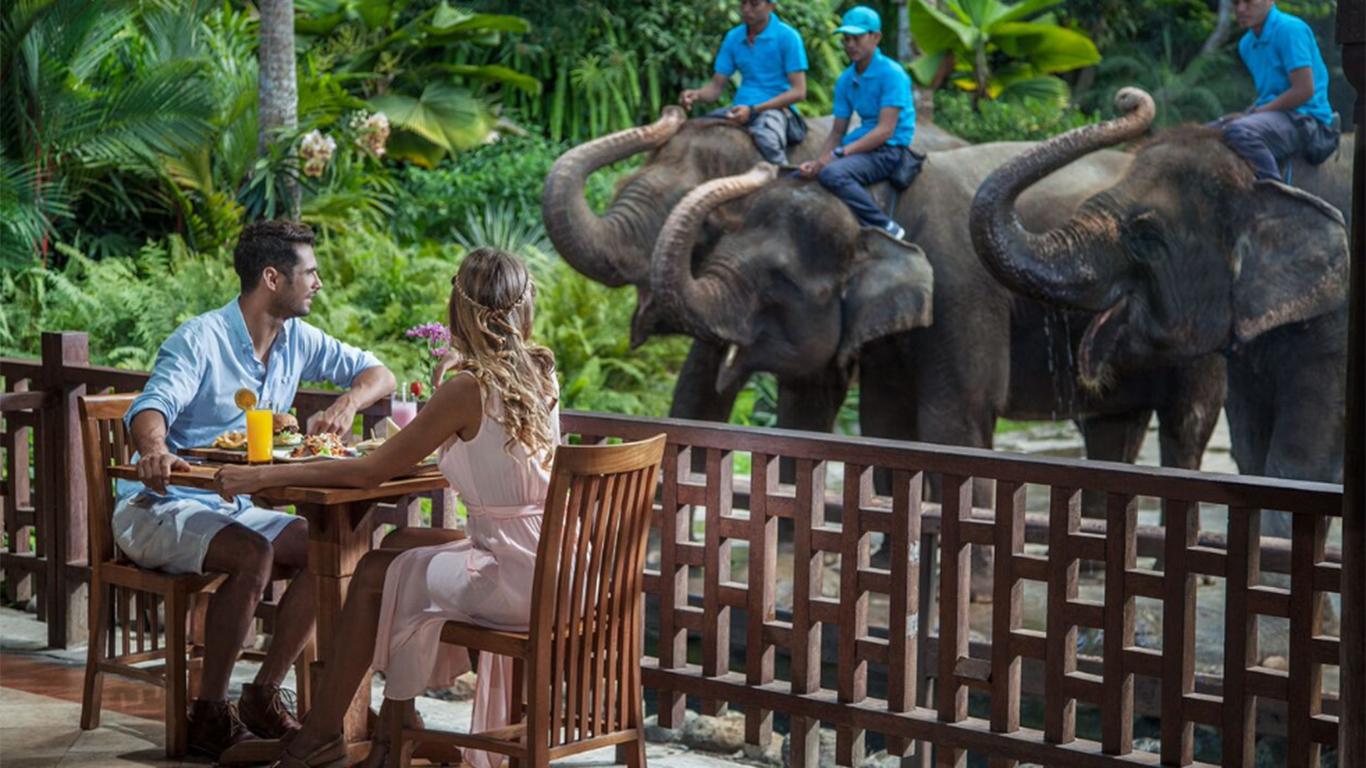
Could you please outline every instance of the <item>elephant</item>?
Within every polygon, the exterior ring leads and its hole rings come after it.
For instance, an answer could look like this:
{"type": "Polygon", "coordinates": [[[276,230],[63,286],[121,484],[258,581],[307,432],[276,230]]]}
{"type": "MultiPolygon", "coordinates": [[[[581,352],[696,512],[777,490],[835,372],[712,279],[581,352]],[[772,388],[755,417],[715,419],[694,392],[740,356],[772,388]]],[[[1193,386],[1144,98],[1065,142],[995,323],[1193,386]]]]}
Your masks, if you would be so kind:
{"type": "Polygon", "coordinates": [[[643,291],[633,333],[653,333],[660,324],[679,329],[704,343],[726,349],[714,383],[715,392],[728,392],[759,371],[772,373],[782,383],[778,402],[780,422],[797,423],[818,413],[816,428],[826,430],[845,397],[854,358],[868,341],[928,325],[932,314],[933,272],[923,250],[879,230],[861,227],[842,202],[818,186],[791,178],[777,180],[778,168],[762,162],[746,173],[707,182],[683,197],[667,218],[652,252],[650,291],[643,291]],[[717,208],[737,199],[745,205],[739,222],[718,238],[694,273],[692,255],[704,224],[717,208]]]}
{"type": "MultiPolygon", "coordinates": [[[[673,211],[652,255],[652,278],[636,316],[635,336],[675,327],[726,351],[717,380],[719,391],[759,370],[788,375],[819,370],[826,390],[811,399],[820,404],[841,399],[848,379],[843,367],[857,355],[859,362],[861,424],[866,435],[990,448],[997,417],[1078,419],[1090,456],[1133,462],[1153,411],[1159,412],[1164,464],[1197,469],[1223,399],[1223,361],[1216,354],[1138,372],[1115,380],[1103,393],[1077,388],[1069,361],[1090,319],[1085,313],[1059,311],[1015,294],[993,279],[973,253],[965,214],[978,182],[999,164],[1029,149],[1027,144],[989,144],[931,154],[918,180],[901,198],[897,216],[921,247],[934,274],[932,324],[857,338],[863,349],[853,351],[823,337],[840,326],[817,327],[804,308],[819,305],[830,284],[822,273],[810,284],[774,281],[774,264],[821,265],[832,260],[825,248],[841,254],[855,224],[852,214],[818,184],[787,178],[759,186],[755,170],[733,177],[727,193],[685,198],[673,211]],[[715,211],[729,204],[740,218],[715,237],[703,263],[695,264],[696,247],[715,211]]],[[[1024,200],[1028,220],[1040,226],[1060,225],[1079,201],[1118,178],[1131,161],[1125,153],[1107,152],[1043,183],[1024,200]]]]}
{"type": "MultiPolygon", "coordinates": [[[[572,148],[557,159],[546,179],[542,201],[546,232],[562,257],[581,274],[609,286],[634,285],[639,293],[638,309],[649,305],[650,255],[670,213],[684,196],[709,180],[742,174],[763,161],[746,131],[723,120],[703,118],[688,120],[682,109],[670,105],[653,124],[615,133],[572,148]],[[590,209],[583,195],[586,177],[601,167],[645,151],[651,153],[642,167],[622,181],[608,210],[600,217],[590,209]]],[[[692,347],[677,380],[670,416],[726,422],[745,379],[732,379],[719,393],[714,386],[722,367],[725,348],[699,340],[692,347]]],[[[830,391],[844,375],[819,364],[804,372],[792,370],[778,377],[780,426],[829,431],[844,395],[834,398],[830,391]]],[[[706,221],[695,241],[693,261],[697,264],[713,247],[726,222],[735,220],[744,206],[723,206],[706,221]]],[[[794,164],[813,158],[830,130],[830,118],[811,119],[806,140],[788,151],[794,164]]],[[[966,145],[928,122],[917,126],[916,148],[929,150],[966,145]]],[[[638,317],[632,343],[644,342],[647,323],[638,317]]],[[[666,322],[654,332],[687,332],[666,322]]]]}
{"type": "MultiPolygon", "coordinates": [[[[1078,354],[1082,380],[1094,387],[1131,371],[1219,353],[1227,360],[1227,409],[1233,454],[1241,473],[1341,483],[1344,436],[1348,248],[1347,244],[1352,138],[1345,136],[1339,158],[1318,168],[1302,166],[1293,171],[1300,188],[1255,179],[1250,166],[1226,147],[1218,130],[1196,125],[1171,129],[1145,143],[1124,175],[1090,195],[1067,221],[1035,233],[1022,226],[1019,204],[1043,177],[1145,133],[1155,113],[1152,98],[1132,87],[1116,94],[1119,118],[1068,132],[1010,160],[982,182],[970,210],[972,242],[983,264],[1002,284],[1039,302],[1093,313],[1078,354]]],[[[1282,515],[1264,517],[1264,531],[1283,535],[1289,532],[1282,515]]],[[[936,269],[936,303],[942,285],[936,269]]]]}
{"type": "MultiPolygon", "coordinates": [[[[702,284],[725,284],[706,275],[730,268],[736,285],[765,285],[762,297],[735,303],[751,313],[747,328],[757,338],[797,338],[803,323],[802,307],[783,302],[811,300],[800,284],[788,285],[772,277],[792,273],[776,266],[788,261],[819,263],[822,243],[847,243],[853,216],[816,185],[783,178],[752,194],[713,196],[690,236],[671,249],[658,234],[687,192],[710,178],[746,175],[761,159],[743,131],[715,121],[684,121],[680,110],[667,110],[658,122],[581,145],[560,157],[547,179],[543,202],[547,230],[560,253],[581,272],[608,285],[635,284],[640,295],[631,333],[636,343],[655,333],[687,333],[697,339],[679,377],[671,416],[725,421],[735,395],[750,373],[764,369],[779,373],[779,425],[828,432],[849,383],[851,351],[836,344],[737,343],[705,322],[722,314],[689,312],[688,302],[675,299],[683,278],[697,272],[702,284]],[[623,182],[607,213],[596,217],[583,199],[583,181],[593,169],[651,148],[647,164],[623,182]],[[785,207],[755,203],[789,196],[787,208],[811,213],[802,221],[760,214],[785,207]],[[770,222],[805,225],[802,238],[793,239],[770,222]]],[[[932,325],[865,339],[859,351],[860,421],[865,435],[990,448],[997,416],[1078,419],[1090,457],[1133,462],[1153,411],[1158,412],[1164,464],[1197,468],[1222,403],[1223,360],[1215,355],[1126,378],[1101,395],[1078,389],[1072,381],[1070,352],[1080,340],[1085,318],[1022,299],[995,281],[973,254],[966,213],[978,184],[1000,164],[1034,146],[1023,142],[961,147],[922,124],[917,135],[946,150],[930,152],[919,178],[900,198],[895,217],[908,229],[907,239],[921,246],[934,274],[932,325]]],[[[1033,226],[1060,225],[1080,201],[1119,178],[1131,159],[1123,153],[1106,151],[1042,185],[1023,201],[1033,226]]],[[[817,124],[792,159],[819,146],[825,127],[817,124]]],[[[845,263],[849,247],[838,245],[833,262],[845,263]]],[[[989,489],[981,488],[977,503],[989,503],[989,489]]],[[[828,298],[816,298],[819,307],[835,306],[828,298]]],[[[831,284],[833,273],[821,272],[821,282],[831,284]]]]}

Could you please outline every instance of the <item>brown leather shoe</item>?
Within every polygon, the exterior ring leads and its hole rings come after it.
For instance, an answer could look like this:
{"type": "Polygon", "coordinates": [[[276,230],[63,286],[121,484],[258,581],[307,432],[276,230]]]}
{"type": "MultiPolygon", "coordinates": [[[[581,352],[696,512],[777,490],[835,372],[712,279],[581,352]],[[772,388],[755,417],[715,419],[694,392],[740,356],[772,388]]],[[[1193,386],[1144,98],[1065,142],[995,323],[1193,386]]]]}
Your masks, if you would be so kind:
{"type": "Polygon", "coordinates": [[[223,752],[236,744],[258,738],[240,719],[236,705],[225,701],[215,701],[195,700],[190,707],[188,729],[188,750],[194,753],[210,757],[216,761],[223,752]]]}
{"type": "Polygon", "coordinates": [[[282,689],[277,685],[244,684],[241,697],[238,704],[242,721],[251,731],[262,738],[271,739],[280,739],[288,734],[299,730],[301,726],[286,704],[282,689]]]}

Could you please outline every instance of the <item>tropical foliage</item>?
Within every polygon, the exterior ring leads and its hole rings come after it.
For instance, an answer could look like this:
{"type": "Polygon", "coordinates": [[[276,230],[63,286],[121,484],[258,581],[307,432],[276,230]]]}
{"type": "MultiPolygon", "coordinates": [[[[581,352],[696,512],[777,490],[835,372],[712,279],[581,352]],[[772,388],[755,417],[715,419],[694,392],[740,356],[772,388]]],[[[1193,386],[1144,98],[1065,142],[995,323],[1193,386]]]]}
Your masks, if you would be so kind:
{"type": "MultiPolygon", "coordinates": [[[[540,223],[541,182],[555,158],[573,144],[651,119],[682,90],[707,80],[721,35],[740,22],[738,0],[580,0],[295,0],[299,122],[258,156],[258,19],[252,3],[241,0],[11,0],[0,9],[0,354],[34,355],[40,328],[88,330],[97,363],[148,368],[159,343],[181,321],[226,302],[236,291],[230,249],[245,221],[283,213],[294,189],[302,192],[300,215],[320,232],[317,249],[326,286],[309,319],[332,333],[374,350],[405,379],[418,378],[429,363],[403,330],[444,318],[448,278],[468,248],[489,243],[518,253],[531,265],[539,284],[537,333],[558,355],[566,407],[663,415],[687,342],[659,338],[633,351],[628,342],[632,292],[591,283],[555,257],[540,223]]],[[[1020,0],[910,0],[911,31],[922,55],[910,65],[921,85],[935,85],[935,121],[971,141],[1039,139],[1105,116],[1115,88],[1137,82],[1159,99],[1159,123],[1204,120],[1247,103],[1248,78],[1228,46],[1212,57],[1198,55],[1215,26],[1217,0],[1020,0]]],[[[852,0],[782,0],[777,13],[804,35],[809,60],[807,114],[829,113],[833,82],[847,63],[833,28],[852,0]]],[[[777,387],[761,375],[739,397],[733,419],[756,424],[773,423],[777,387]]],[[[1282,0],[1328,41],[1332,0],[1282,0]]],[[[601,211],[630,162],[591,176],[586,192],[591,206],[601,211]]],[[[884,51],[894,52],[897,2],[873,0],[885,19],[884,51]]],[[[840,415],[843,428],[854,429],[856,392],[840,415]]],[[[1337,76],[1340,61],[1327,45],[1329,68],[1337,76]]]]}
{"type": "Polygon", "coordinates": [[[94,258],[135,252],[145,240],[176,231],[191,248],[211,250],[231,241],[244,219],[282,215],[292,185],[303,189],[302,219],[325,229],[380,223],[389,214],[395,189],[380,155],[426,165],[483,141],[495,124],[493,101],[501,88],[538,92],[539,81],[500,65],[460,63],[474,49],[497,49],[508,35],[524,33],[530,25],[519,17],[468,12],[443,3],[396,0],[299,0],[299,127],[276,139],[265,156],[257,157],[257,23],[249,10],[207,0],[89,3],[78,0],[29,0],[6,4],[3,13],[3,136],[0,145],[4,242],[0,255],[10,267],[64,255],[51,245],[62,240],[94,258]],[[383,114],[388,140],[375,143],[375,113],[383,114]]]}
{"type": "Polygon", "coordinates": [[[948,131],[973,143],[1000,141],[1036,141],[1046,139],[1096,119],[1072,107],[1060,108],[1053,102],[1024,97],[1016,101],[997,100],[975,103],[971,94],[959,91],[942,90],[935,93],[935,123],[948,131]]]}
{"type": "Polygon", "coordinates": [[[943,11],[927,0],[912,0],[910,8],[910,30],[923,55],[909,67],[918,83],[930,85],[941,71],[948,71],[955,86],[974,93],[977,98],[1030,98],[1053,100],[1056,104],[1065,105],[1069,94],[1068,85],[1056,74],[1090,66],[1101,60],[1095,44],[1083,34],[1059,25],[1053,15],[1045,12],[1062,0],[1025,0],[1011,5],[997,0],[943,0],[943,11]]]}
{"type": "Polygon", "coordinates": [[[186,26],[170,11],[156,8],[139,14],[119,4],[89,4],[80,0],[5,3],[0,29],[0,51],[5,72],[0,97],[0,173],[6,183],[0,213],[4,235],[0,258],[8,269],[35,257],[46,260],[61,232],[79,218],[86,233],[100,232],[131,214],[163,220],[178,211],[175,188],[169,181],[164,160],[202,143],[210,136],[214,105],[203,62],[183,56],[186,26]]]}
{"type": "MultiPolygon", "coordinates": [[[[528,35],[508,39],[486,58],[534,75],[545,85],[541,93],[505,91],[502,102],[509,116],[540,131],[553,140],[575,142],[632,126],[658,115],[663,106],[675,102],[680,91],[707,80],[722,35],[740,22],[737,0],[661,0],[649,3],[609,0],[563,3],[556,0],[517,0],[509,3],[484,3],[484,7],[506,9],[536,22],[528,35]]],[[[833,32],[842,0],[785,0],[776,10],[782,19],[802,32],[809,53],[808,99],[802,108],[812,114],[829,113],[834,79],[847,63],[833,32]]]]}
{"type": "Polygon", "coordinates": [[[1079,103],[1095,112],[1105,114],[1112,108],[1107,101],[1109,92],[1122,85],[1133,85],[1144,88],[1153,96],[1158,109],[1153,125],[1163,127],[1189,122],[1205,122],[1225,114],[1243,109],[1252,101],[1255,94],[1250,82],[1230,55],[1222,52],[1197,57],[1180,69],[1176,63],[1171,34],[1164,32],[1160,56],[1135,52],[1108,57],[1098,67],[1097,81],[1101,86],[1078,98],[1079,103]]]}
{"type": "Polygon", "coordinates": [[[395,130],[388,149],[392,157],[431,168],[446,155],[481,143],[496,122],[489,105],[477,93],[482,84],[506,86],[534,95],[540,93],[540,81],[509,67],[491,63],[469,64],[469,58],[482,58],[477,49],[498,49],[505,37],[525,34],[532,27],[525,19],[507,14],[476,13],[442,2],[434,4],[397,0],[297,0],[296,32],[310,39],[305,57],[311,71],[331,73],[347,94],[364,100],[369,108],[387,115],[395,130]]]}

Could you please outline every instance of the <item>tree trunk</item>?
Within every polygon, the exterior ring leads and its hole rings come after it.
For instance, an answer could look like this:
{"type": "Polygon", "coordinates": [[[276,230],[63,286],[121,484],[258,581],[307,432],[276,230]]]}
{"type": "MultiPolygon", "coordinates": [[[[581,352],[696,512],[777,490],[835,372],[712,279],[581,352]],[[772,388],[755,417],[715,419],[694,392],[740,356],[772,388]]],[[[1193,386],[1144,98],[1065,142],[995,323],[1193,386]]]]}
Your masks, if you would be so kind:
{"type": "MultiPolygon", "coordinates": [[[[259,92],[258,153],[263,155],[267,153],[276,133],[281,129],[294,129],[297,125],[297,86],[294,41],[294,10],[292,0],[258,0],[259,16],[259,92]]],[[[297,184],[290,182],[289,187],[289,218],[297,218],[299,209],[299,190],[297,184]]]]}
{"type": "Polygon", "coordinates": [[[912,41],[909,26],[909,15],[908,0],[896,0],[895,4],[897,8],[897,45],[896,49],[898,61],[904,64],[912,59],[912,41]]]}
{"type": "Polygon", "coordinates": [[[1214,29],[1201,48],[1200,55],[1207,55],[1218,52],[1229,39],[1233,24],[1233,0],[1219,0],[1217,21],[1214,29]]]}

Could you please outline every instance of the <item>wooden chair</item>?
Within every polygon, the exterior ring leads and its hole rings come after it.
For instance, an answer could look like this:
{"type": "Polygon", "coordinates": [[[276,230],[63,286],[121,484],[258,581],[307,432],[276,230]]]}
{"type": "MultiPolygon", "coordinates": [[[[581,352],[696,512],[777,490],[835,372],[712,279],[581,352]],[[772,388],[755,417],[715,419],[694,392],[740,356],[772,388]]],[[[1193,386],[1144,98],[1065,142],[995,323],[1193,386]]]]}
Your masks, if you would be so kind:
{"type": "MultiPolygon", "coordinates": [[[[114,544],[112,531],[113,485],[107,467],[130,461],[135,449],[122,421],[136,394],[121,394],[78,397],[88,497],[87,519],[90,558],[89,637],[81,719],[83,731],[99,727],[104,673],[108,672],[157,685],[165,689],[166,756],[173,758],[184,756],[187,747],[188,699],[202,662],[202,637],[191,637],[190,614],[195,614],[201,633],[207,598],[225,578],[223,574],[175,575],[138,567],[126,559],[114,544]],[[161,643],[157,601],[164,605],[165,643],[161,643]],[[111,626],[116,621],[122,633],[122,651],[111,626]],[[158,667],[139,666],[157,659],[164,663],[158,667]]],[[[295,671],[300,681],[307,681],[306,669],[313,655],[311,648],[302,654],[295,671]]],[[[272,606],[264,606],[257,614],[270,620],[272,606]]],[[[305,693],[300,694],[300,711],[306,709],[305,693]]]]}
{"type": "Polygon", "coordinates": [[[536,559],[529,632],[504,632],[458,622],[446,622],[441,641],[514,658],[514,689],[524,697],[512,707],[514,723],[506,728],[472,735],[402,727],[413,707],[411,700],[391,731],[391,765],[408,765],[404,741],[452,745],[508,755],[513,766],[545,767],[552,760],[611,745],[620,745],[631,768],[644,768],[645,760],[640,663],[643,653],[643,591],[644,565],[654,497],[666,438],[663,434],[647,440],[612,446],[560,446],[556,452],[536,559]]]}

